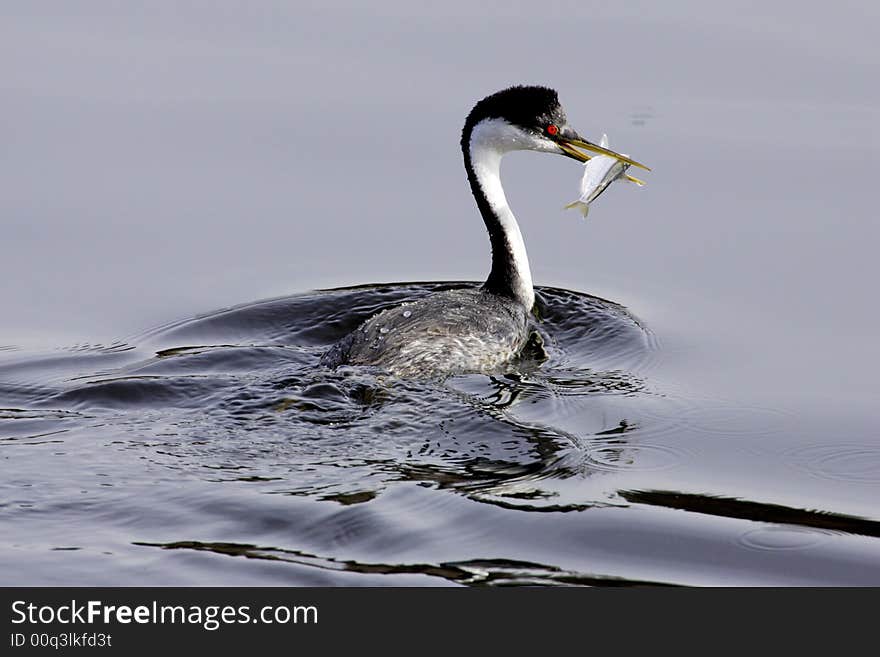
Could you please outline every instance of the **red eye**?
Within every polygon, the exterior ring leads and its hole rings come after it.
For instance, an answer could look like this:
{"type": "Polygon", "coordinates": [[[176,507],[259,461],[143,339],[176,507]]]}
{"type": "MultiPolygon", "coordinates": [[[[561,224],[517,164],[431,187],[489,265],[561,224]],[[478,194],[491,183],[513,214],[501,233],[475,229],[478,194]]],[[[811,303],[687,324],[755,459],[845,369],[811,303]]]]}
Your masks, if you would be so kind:
{"type": "Polygon", "coordinates": [[[555,124],[551,124],[546,127],[546,131],[549,135],[554,136],[559,133],[559,129],[555,124]]]}

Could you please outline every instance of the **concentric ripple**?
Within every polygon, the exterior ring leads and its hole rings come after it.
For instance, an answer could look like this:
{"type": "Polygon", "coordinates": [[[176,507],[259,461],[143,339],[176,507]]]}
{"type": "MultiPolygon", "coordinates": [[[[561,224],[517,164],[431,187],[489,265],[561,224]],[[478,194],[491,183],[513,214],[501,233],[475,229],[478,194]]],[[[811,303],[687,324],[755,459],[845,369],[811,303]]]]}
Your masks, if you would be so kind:
{"type": "Polygon", "coordinates": [[[787,455],[792,465],[818,478],[861,484],[880,484],[880,445],[872,444],[837,444],[814,445],[789,451],[787,455]]]}
{"type": "MultiPolygon", "coordinates": [[[[229,308],[106,345],[79,344],[51,357],[20,358],[10,366],[19,380],[27,373],[33,381],[19,387],[20,406],[96,416],[103,421],[99,433],[112,433],[115,440],[133,440],[149,463],[215,481],[229,479],[257,482],[267,491],[322,498],[368,499],[394,481],[417,479],[442,486],[466,481],[470,490],[525,476],[540,480],[560,449],[569,449],[583,436],[630,421],[649,385],[633,369],[652,349],[651,338],[641,323],[619,304],[566,290],[539,287],[535,329],[542,335],[543,351],[503,377],[467,376],[440,381],[402,381],[372,369],[343,367],[333,371],[316,366],[323,350],[371,315],[387,307],[445,289],[473,283],[381,285],[320,291],[229,308]],[[577,414],[580,429],[554,425],[553,417],[562,409],[577,414]],[[163,440],[150,441],[160,427],[163,440]],[[627,399],[624,412],[616,399],[627,399]]],[[[579,466],[601,470],[668,467],[675,458],[662,444],[594,447],[579,466]]]]}
{"type": "Polygon", "coordinates": [[[622,442],[594,446],[586,449],[586,461],[591,467],[612,472],[621,471],[653,471],[664,470],[676,467],[689,457],[688,451],[676,446],[641,442],[630,444],[622,442]]]}
{"type": "Polygon", "coordinates": [[[831,532],[825,532],[813,529],[779,526],[756,528],[745,533],[739,538],[739,542],[746,547],[759,550],[775,551],[786,550],[805,550],[819,545],[833,536],[831,532]]]}

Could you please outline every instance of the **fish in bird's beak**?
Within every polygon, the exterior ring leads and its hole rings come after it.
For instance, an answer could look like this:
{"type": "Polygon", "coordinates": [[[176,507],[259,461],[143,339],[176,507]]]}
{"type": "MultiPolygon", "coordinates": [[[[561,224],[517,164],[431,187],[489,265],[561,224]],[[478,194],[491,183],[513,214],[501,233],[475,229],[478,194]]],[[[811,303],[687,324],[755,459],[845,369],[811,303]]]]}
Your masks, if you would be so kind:
{"type": "Polygon", "coordinates": [[[570,157],[580,162],[585,162],[591,158],[591,156],[578,150],[578,148],[597,154],[608,156],[626,164],[650,171],[650,168],[626,156],[594,143],[585,140],[575,131],[569,127],[563,127],[555,137],[556,143],[566,156],[570,157]]]}
{"type": "MultiPolygon", "coordinates": [[[[575,201],[565,206],[566,209],[573,208],[579,208],[586,219],[588,215],[590,204],[604,192],[615,180],[622,179],[643,186],[645,182],[626,174],[626,170],[629,169],[630,165],[614,157],[602,155],[596,155],[584,164],[584,170],[580,188],[580,197],[575,201]]],[[[603,135],[599,145],[602,149],[607,149],[609,145],[607,135],[603,135]]]]}

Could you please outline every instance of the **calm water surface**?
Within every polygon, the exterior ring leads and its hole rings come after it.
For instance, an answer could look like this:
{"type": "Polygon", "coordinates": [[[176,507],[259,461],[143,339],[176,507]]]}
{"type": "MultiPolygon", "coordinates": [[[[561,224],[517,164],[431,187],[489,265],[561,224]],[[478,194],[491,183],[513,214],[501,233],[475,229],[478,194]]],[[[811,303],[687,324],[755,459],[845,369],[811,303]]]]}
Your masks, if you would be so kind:
{"type": "Polygon", "coordinates": [[[0,163],[0,298],[0,584],[461,585],[473,584],[880,585],[880,369],[876,197],[878,99],[877,11],[860,6],[740,8],[709,15],[700,3],[602,9],[560,3],[537,16],[525,6],[490,15],[455,3],[431,15],[401,4],[381,8],[171,3],[146,13],[96,2],[90,12],[44,14],[31,3],[3,11],[0,94],[10,126],[0,163]],[[488,242],[466,186],[456,140],[472,101],[511,82],[543,82],[557,87],[574,126],[655,167],[644,190],[617,185],[596,202],[586,223],[559,208],[575,198],[580,168],[562,158],[516,153],[505,161],[504,182],[528,245],[539,296],[536,327],[545,342],[506,376],[456,376],[443,381],[403,381],[366,368],[319,369],[317,361],[326,346],[381,308],[482,277],[488,268],[488,242]],[[333,24],[333,40],[314,27],[333,24]]]}

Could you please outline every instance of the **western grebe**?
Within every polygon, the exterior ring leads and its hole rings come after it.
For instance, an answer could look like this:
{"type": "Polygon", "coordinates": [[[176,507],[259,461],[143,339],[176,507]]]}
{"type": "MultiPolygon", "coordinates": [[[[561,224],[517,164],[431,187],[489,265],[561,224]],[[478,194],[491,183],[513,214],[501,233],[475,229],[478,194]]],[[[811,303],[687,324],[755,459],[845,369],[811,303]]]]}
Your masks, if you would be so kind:
{"type": "Polygon", "coordinates": [[[320,364],[332,367],[344,364],[377,366],[403,377],[433,376],[469,372],[498,373],[519,354],[530,336],[529,317],[535,299],[527,255],[520,229],[506,199],[500,179],[500,163],[504,154],[519,149],[564,155],[582,163],[591,158],[575,147],[616,158],[628,164],[648,168],[626,157],[583,139],[569,126],[555,90],[539,86],[513,86],[481,99],[469,113],[462,132],[461,146],[470,187],[489,234],[492,255],[491,270],[485,283],[479,288],[443,291],[378,313],[330,348],[321,358],[320,364]]]}

